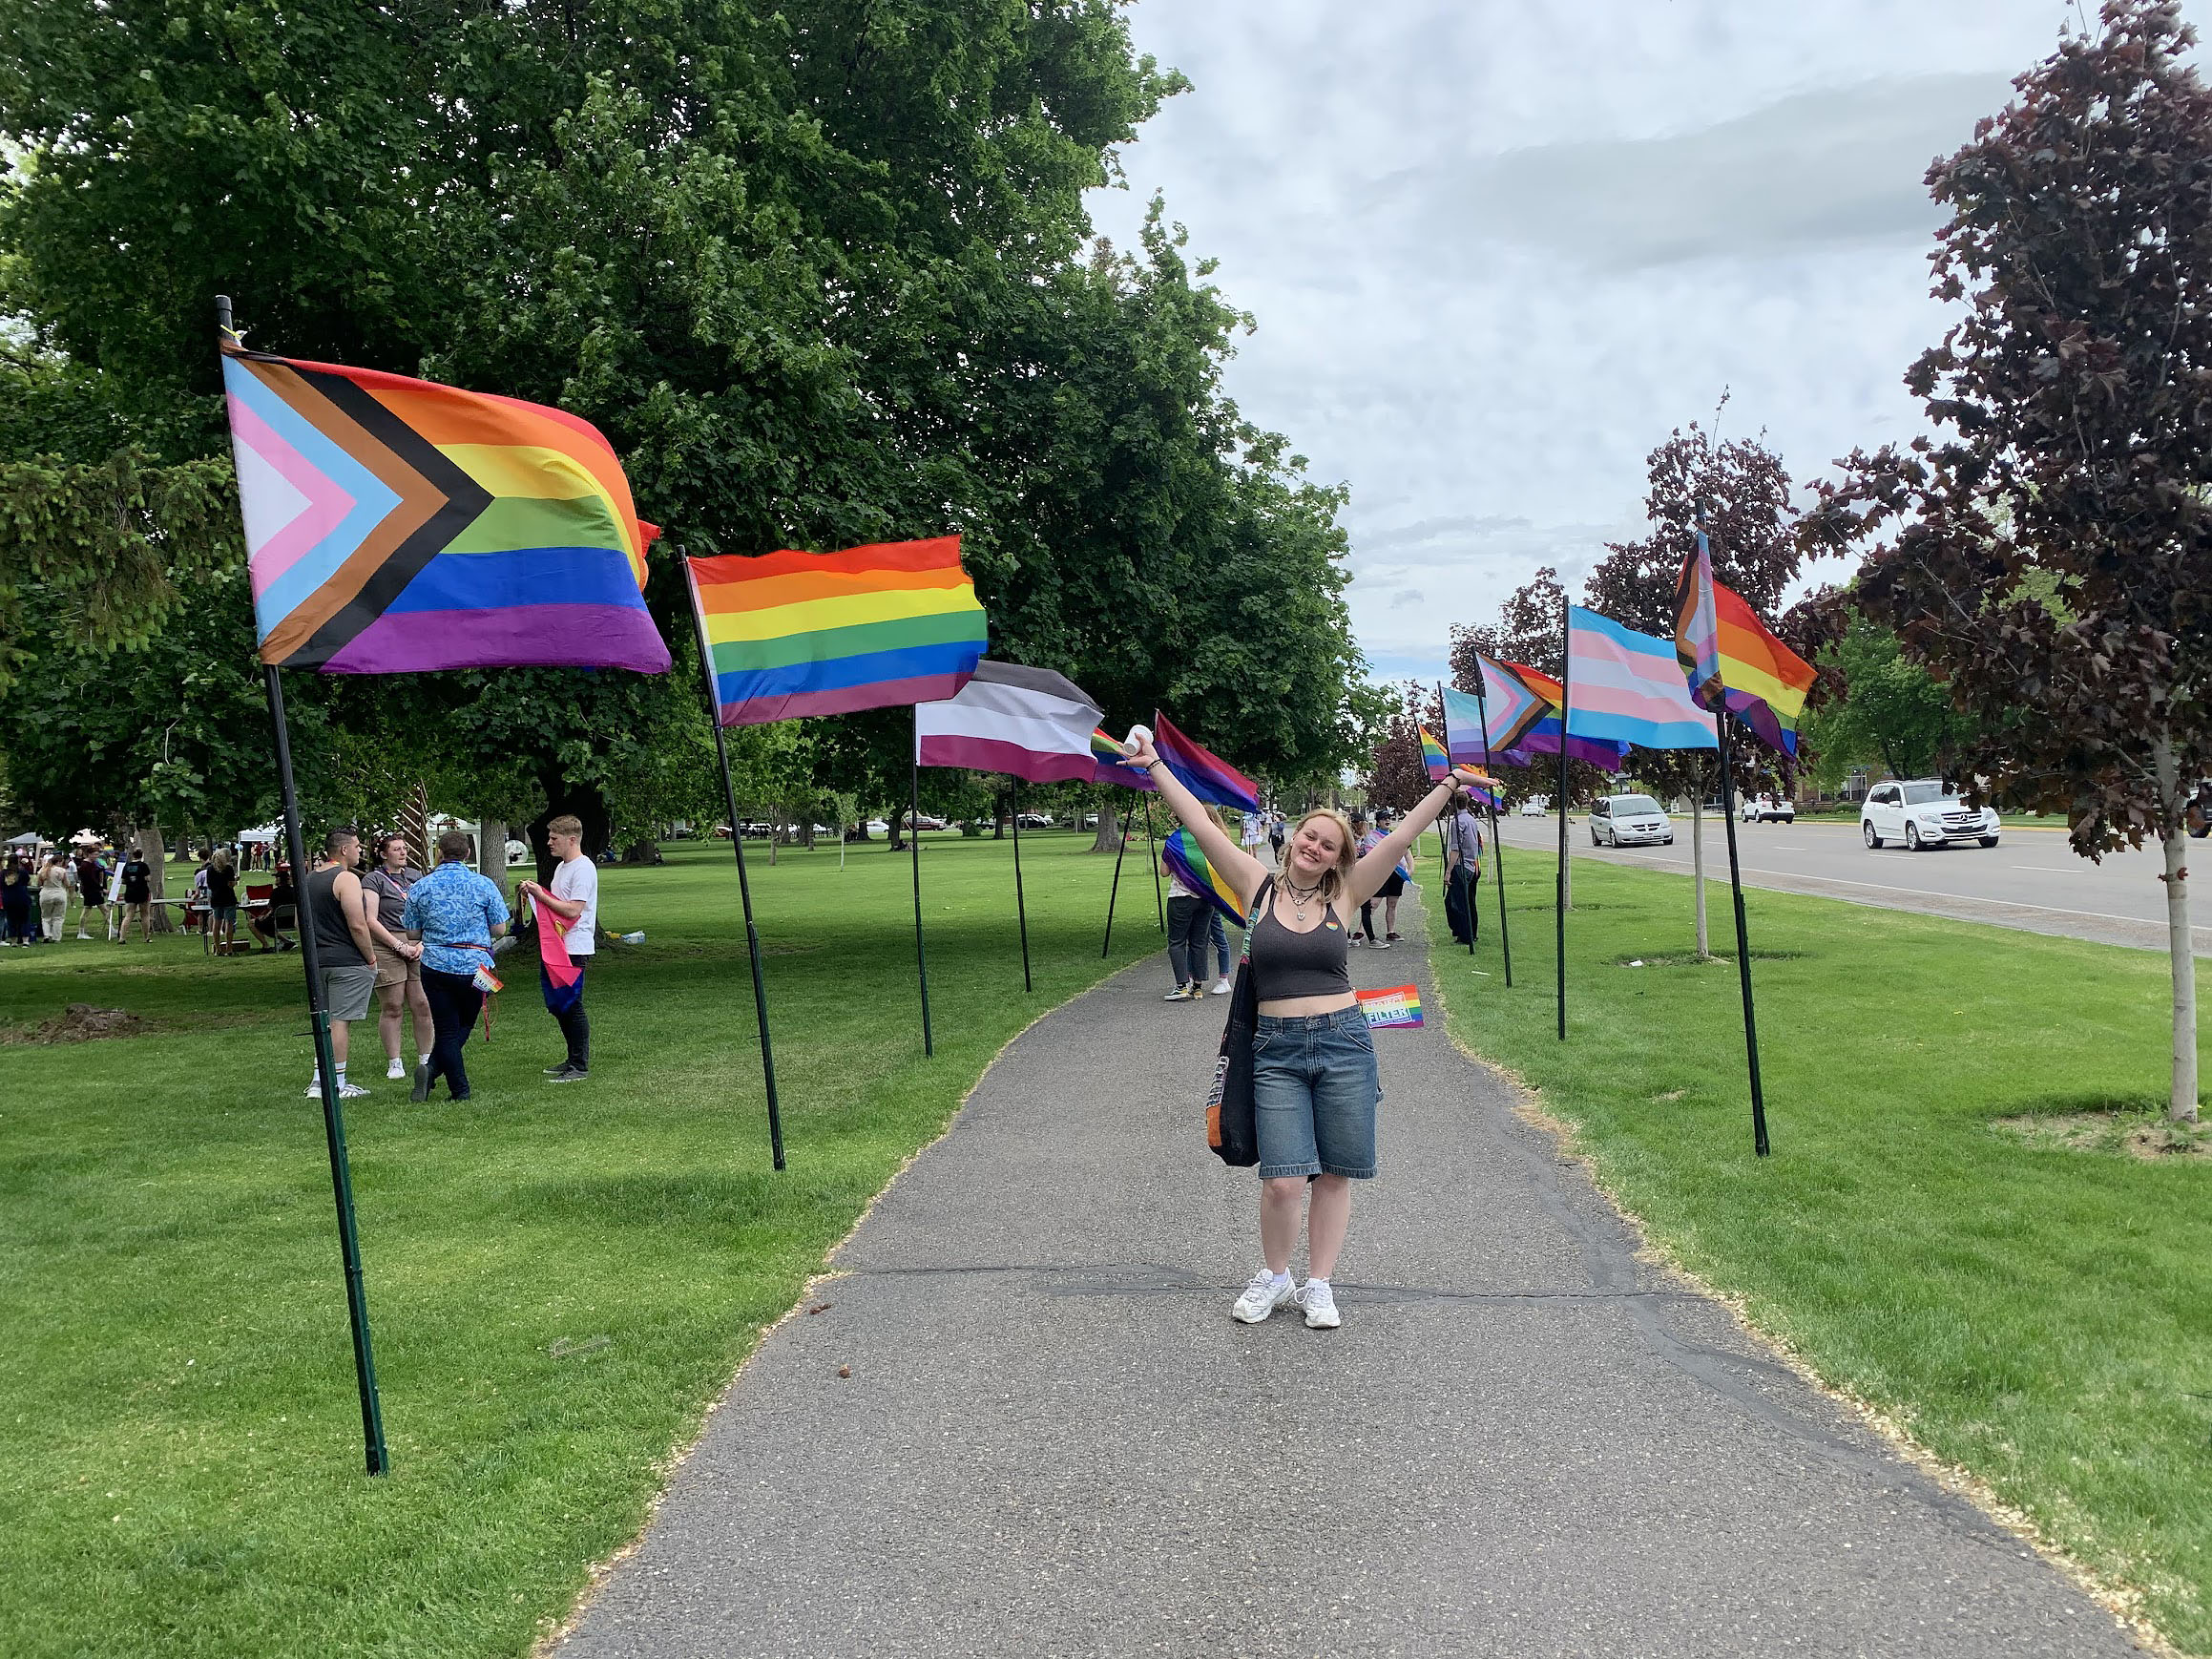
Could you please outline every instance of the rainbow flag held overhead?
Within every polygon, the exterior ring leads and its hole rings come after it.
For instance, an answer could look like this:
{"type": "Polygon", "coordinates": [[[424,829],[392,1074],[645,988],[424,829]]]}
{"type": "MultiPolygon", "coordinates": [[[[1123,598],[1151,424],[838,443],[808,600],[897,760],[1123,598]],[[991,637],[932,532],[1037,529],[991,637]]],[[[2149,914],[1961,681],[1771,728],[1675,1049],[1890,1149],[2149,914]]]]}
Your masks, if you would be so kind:
{"type": "Polygon", "coordinates": [[[1422,1006],[1417,985],[1409,984],[1397,987],[1355,991],[1355,998],[1370,1029],[1420,1027],[1424,1023],[1422,1006]]]}
{"type": "Polygon", "coordinates": [[[1495,779],[1478,771],[1474,782],[1466,787],[1468,794],[1477,802],[1492,809],[1501,808],[1504,804],[1502,788],[1495,779]]]}
{"type": "Polygon", "coordinates": [[[334,673],[375,674],[514,665],[591,666],[664,673],[671,661],[643,602],[647,545],[658,531],[637,520],[627,480],[609,442],[588,422],[559,410],[373,370],[248,352],[230,332],[219,339],[261,662],[334,673]]]}
{"type": "Polygon", "coordinates": [[[694,598],[712,660],[720,724],[738,725],[946,700],[955,697],[973,675],[987,645],[986,616],[960,560],[959,536],[953,536],[819,554],[785,550],[763,556],[694,556],[687,561],[694,598]]]}
{"type": "Polygon", "coordinates": [[[1095,728],[1090,739],[1094,764],[1093,782],[1121,786],[1142,790],[1158,792],[1149,769],[1130,763],[1122,746],[1102,728],[1095,728]]]}
{"type": "Polygon", "coordinates": [[[1160,846],[1162,861],[1186,890],[1205,899],[1229,921],[1242,927],[1246,919],[1235,890],[1223,874],[1211,867],[1196,839],[1187,829],[1179,828],[1168,834],[1160,846]]]}
{"type": "Polygon", "coordinates": [[[1676,652],[1695,701],[1707,711],[1732,711],[1763,743],[1794,756],[1797,750],[1797,726],[1817,672],[1766,628],[1745,600],[1713,577],[1709,544],[1703,530],[1698,529],[1696,551],[1686,560],[1678,585],[1676,652]]]}
{"type": "Polygon", "coordinates": [[[1174,775],[1202,802],[1251,812],[1260,808],[1256,784],[1249,778],[1182,734],[1162,714],[1155,713],[1154,737],[1156,751],[1174,775]]]}
{"type": "Polygon", "coordinates": [[[1424,724],[1417,728],[1427,775],[1434,782],[1443,782],[1450,776],[1451,762],[1445,746],[1434,737],[1424,724]]]}

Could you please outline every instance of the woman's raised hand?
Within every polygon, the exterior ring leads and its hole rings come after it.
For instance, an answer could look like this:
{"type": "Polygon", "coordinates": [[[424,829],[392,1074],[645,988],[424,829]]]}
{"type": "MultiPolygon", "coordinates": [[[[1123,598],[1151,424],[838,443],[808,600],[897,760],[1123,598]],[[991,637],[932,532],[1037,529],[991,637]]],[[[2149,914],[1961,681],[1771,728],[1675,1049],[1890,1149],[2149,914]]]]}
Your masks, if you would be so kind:
{"type": "Polygon", "coordinates": [[[1128,764],[1139,767],[1147,767],[1159,758],[1150,734],[1140,728],[1133,733],[1134,751],[1126,751],[1128,764]]]}

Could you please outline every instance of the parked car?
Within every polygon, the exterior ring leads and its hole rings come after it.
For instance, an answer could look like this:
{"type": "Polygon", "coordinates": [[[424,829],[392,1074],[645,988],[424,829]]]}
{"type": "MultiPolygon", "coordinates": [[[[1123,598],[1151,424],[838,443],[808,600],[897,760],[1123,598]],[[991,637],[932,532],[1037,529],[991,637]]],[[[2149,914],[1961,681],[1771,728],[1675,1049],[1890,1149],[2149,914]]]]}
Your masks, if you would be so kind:
{"type": "Polygon", "coordinates": [[[1518,815],[1526,817],[1544,817],[1549,809],[1547,798],[1541,797],[1532,797],[1523,802],[1518,808],[1518,815]]]}
{"type": "Polygon", "coordinates": [[[1740,820],[1746,823],[1778,821],[1794,824],[1794,803],[1786,797],[1778,797],[1764,792],[1745,797],[1742,803],[1740,820]]]}
{"type": "Polygon", "coordinates": [[[1593,845],[1623,846],[1634,845],[1671,845],[1675,839],[1671,820],[1656,799],[1646,794],[1620,794],[1596,797],[1589,811],[1589,829],[1593,845]]]}
{"type": "Polygon", "coordinates": [[[880,836],[887,834],[889,827],[887,821],[881,818],[869,818],[866,824],[866,832],[871,836],[880,836]]]}
{"type": "Polygon", "coordinates": [[[1934,779],[1879,783],[1870,788],[1861,808],[1862,835],[1868,849],[1878,849],[1888,842],[1902,842],[1907,850],[1915,851],[1955,841],[1976,841],[1986,849],[1999,844],[1999,819],[1994,809],[1967,808],[1954,789],[1934,779]]]}
{"type": "Polygon", "coordinates": [[[913,820],[914,825],[918,830],[942,830],[948,828],[947,821],[942,818],[924,813],[915,816],[913,820]]]}
{"type": "Polygon", "coordinates": [[[1019,827],[1033,830],[1052,828],[1054,821],[1049,813],[1039,812],[1024,812],[1017,815],[1019,827]]]}

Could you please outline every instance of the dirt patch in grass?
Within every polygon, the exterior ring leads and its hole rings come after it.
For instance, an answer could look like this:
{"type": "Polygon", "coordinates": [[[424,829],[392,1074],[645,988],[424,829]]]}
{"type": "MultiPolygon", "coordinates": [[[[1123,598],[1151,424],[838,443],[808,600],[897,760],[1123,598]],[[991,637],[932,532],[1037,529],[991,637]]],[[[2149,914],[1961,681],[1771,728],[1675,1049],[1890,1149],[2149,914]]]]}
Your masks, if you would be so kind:
{"type": "Polygon", "coordinates": [[[100,1008],[87,1003],[72,1003],[62,1016],[32,1026],[0,1029],[0,1041],[37,1044],[72,1043],[103,1039],[138,1036],[156,1028],[150,1022],[127,1010],[100,1008]]]}
{"type": "Polygon", "coordinates": [[[2055,1114],[2034,1113],[1993,1120],[1993,1127],[2032,1146],[2126,1156],[2146,1162],[2212,1159],[2212,1125],[2171,1122],[2157,1113],[2131,1107],[2055,1114]]]}

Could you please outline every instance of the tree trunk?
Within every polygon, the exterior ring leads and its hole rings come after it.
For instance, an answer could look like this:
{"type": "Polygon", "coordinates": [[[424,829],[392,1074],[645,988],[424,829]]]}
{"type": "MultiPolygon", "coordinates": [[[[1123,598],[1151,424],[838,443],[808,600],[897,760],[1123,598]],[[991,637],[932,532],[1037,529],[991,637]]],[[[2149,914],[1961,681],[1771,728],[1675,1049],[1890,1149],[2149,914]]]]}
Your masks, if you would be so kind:
{"type": "Polygon", "coordinates": [[[1004,795],[994,795],[992,801],[993,822],[993,840],[1001,840],[1005,839],[1007,801],[1004,795]]]}
{"type": "MultiPolygon", "coordinates": [[[[508,890],[505,845],[509,835],[505,822],[486,818],[479,821],[477,866],[479,872],[498,886],[504,894],[508,890]]],[[[541,879],[551,879],[549,873],[541,879]]]]}
{"type": "Polygon", "coordinates": [[[554,816],[574,815],[582,825],[582,855],[595,860],[610,844],[611,819],[603,795],[595,786],[573,786],[559,774],[541,774],[539,781],[548,801],[545,808],[527,826],[527,837],[533,854],[538,882],[549,885],[559,861],[553,856],[544,828],[554,816]]]}
{"type": "Polygon", "coordinates": [[[1696,951],[1700,961],[1710,956],[1702,841],[1702,826],[1701,791],[1694,788],[1691,793],[1691,839],[1693,855],[1696,951]]]}
{"type": "Polygon", "coordinates": [[[151,868],[150,893],[155,901],[149,912],[155,933],[165,934],[176,931],[166,905],[159,903],[166,893],[165,871],[166,857],[164,843],[157,820],[150,819],[146,827],[138,832],[136,839],[140,853],[151,868]]]}
{"type": "Polygon", "coordinates": [[[2181,787],[2170,739],[2162,735],[2152,747],[2162,809],[2161,831],[2169,934],[2170,975],[2172,994],[2171,1075],[2167,1118],[2175,1122],[2195,1122],[2198,1117],[2198,1055],[2193,943],[2187,891],[2185,815],[2186,797],[2181,787]]]}
{"type": "Polygon", "coordinates": [[[1118,852],[1122,832],[1115,806],[1110,801],[1100,807],[1096,833],[1090,852],[1118,852]]]}

